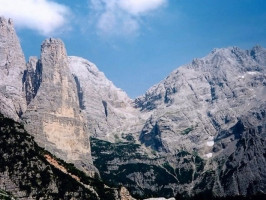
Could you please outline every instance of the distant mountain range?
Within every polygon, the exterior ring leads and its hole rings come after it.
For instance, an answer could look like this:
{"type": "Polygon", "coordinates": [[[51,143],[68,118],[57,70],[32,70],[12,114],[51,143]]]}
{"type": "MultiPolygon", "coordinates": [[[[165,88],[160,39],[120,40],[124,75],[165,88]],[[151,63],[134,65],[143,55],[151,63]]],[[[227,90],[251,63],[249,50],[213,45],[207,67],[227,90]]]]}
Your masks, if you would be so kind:
{"type": "MultiPolygon", "coordinates": [[[[23,125],[28,133],[34,137],[34,141],[52,156],[63,162],[73,163],[79,173],[73,174],[79,178],[81,172],[89,179],[95,180],[91,185],[98,194],[97,199],[105,199],[106,189],[100,190],[94,185],[99,183],[112,186],[112,199],[133,199],[125,188],[127,188],[132,196],[140,199],[157,196],[184,198],[242,198],[265,197],[266,189],[266,123],[265,119],[266,97],[266,49],[256,46],[250,50],[244,50],[234,47],[215,49],[206,57],[193,60],[191,64],[180,67],[159,83],[151,87],[144,95],[133,100],[129,98],[125,92],[118,88],[101,73],[94,64],[82,58],[67,55],[63,42],[58,39],[47,39],[42,44],[40,58],[32,57],[26,62],[11,20],[0,18],[0,111],[3,119],[10,118],[23,125]],[[119,190],[120,185],[123,189],[119,190]]],[[[18,171],[13,175],[3,169],[0,173],[0,189],[16,197],[34,198],[33,193],[18,185],[21,178],[18,171]],[[17,191],[5,188],[1,181],[5,177],[10,177],[17,191]]],[[[87,199],[86,195],[82,197],[70,192],[69,195],[76,199],[87,199]]],[[[5,126],[1,124],[1,134],[4,134],[5,126]]],[[[47,190],[42,190],[43,194],[51,195],[47,190]]],[[[46,165],[49,160],[46,156],[36,160],[46,158],[46,165]]],[[[61,195],[62,200],[67,197],[61,195]]],[[[29,173],[25,176],[34,176],[29,173]]],[[[36,186],[35,193],[39,190],[36,186]]]]}

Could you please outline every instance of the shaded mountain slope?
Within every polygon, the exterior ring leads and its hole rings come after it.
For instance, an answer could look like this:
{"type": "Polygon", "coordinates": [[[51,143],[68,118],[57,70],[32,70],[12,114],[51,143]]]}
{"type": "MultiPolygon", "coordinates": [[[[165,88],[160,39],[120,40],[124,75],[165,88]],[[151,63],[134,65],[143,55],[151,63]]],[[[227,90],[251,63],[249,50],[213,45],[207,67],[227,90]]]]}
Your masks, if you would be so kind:
{"type": "MultiPolygon", "coordinates": [[[[266,49],[257,46],[250,50],[244,50],[234,47],[213,50],[209,55],[200,59],[194,59],[192,63],[181,67],[171,73],[167,78],[151,88],[142,96],[135,100],[136,108],[140,110],[141,119],[147,119],[141,129],[135,131],[139,141],[144,145],[139,145],[137,151],[147,152],[148,156],[144,158],[135,157],[135,153],[131,151],[127,156],[120,153],[121,143],[111,144],[115,146],[115,149],[97,148],[102,143],[92,139],[93,155],[96,159],[96,165],[107,179],[128,184],[133,193],[159,195],[163,193],[168,197],[175,194],[192,197],[205,194],[208,198],[218,197],[251,196],[260,193],[266,193],[265,187],[266,183],[266,173],[264,169],[266,152],[265,143],[266,74],[266,49]],[[174,172],[174,182],[167,178],[167,183],[156,180],[158,175],[151,170],[153,164],[158,168],[162,169],[161,174],[166,172],[163,166],[165,162],[169,164],[174,172]],[[126,181],[112,176],[113,172],[119,174],[122,170],[126,177],[132,179],[126,181]],[[201,162],[201,171],[197,171],[197,166],[192,155],[197,155],[201,162]],[[97,162],[105,158],[105,166],[97,162]],[[150,157],[156,158],[157,162],[151,162],[150,157]],[[104,157],[107,151],[113,156],[104,157]],[[131,167],[133,162],[136,167],[131,167]],[[154,188],[150,187],[151,182],[154,188]],[[184,156],[182,152],[186,152],[184,156]]],[[[130,148],[133,144],[124,144],[124,148],[130,148]]]]}
{"type": "Polygon", "coordinates": [[[10,119],[4,117],[0,113],[0,189],[11,194],[16,198],[23,199],[120,199],[119,189],[112,189],[108,187],[101,181],[86,176],[85,173],[75,168],[73,164],[68,164],[52,155],[36,144],[31,136],[26,132],[21,124],[17,123],[10,119]]]}

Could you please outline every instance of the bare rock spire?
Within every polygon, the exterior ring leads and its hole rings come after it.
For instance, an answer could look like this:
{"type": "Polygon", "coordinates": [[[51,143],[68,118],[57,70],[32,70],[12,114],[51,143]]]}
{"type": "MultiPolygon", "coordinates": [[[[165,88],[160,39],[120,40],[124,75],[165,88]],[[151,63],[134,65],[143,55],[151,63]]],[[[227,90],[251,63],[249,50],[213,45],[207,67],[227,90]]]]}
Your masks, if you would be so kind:
{"type": "Polygon", "coordinates": [[[24,93],[22,90],[22,79],[24,71],[26,68],[25,59],[17,36],[14,29],[13,23],[11,19],[8,20],[0,16],[0,100],[1,98],[0,105],[0,109],[1,113],[2,113],[8,117],[12,118],[17,121],[19,120],[19,116],[26,110],[26,102],[24,93]]]}
{"type": "Polygon", "coordinates": [[[74,79],[71,74],[69,68],[67,54],[63,42],[60,40],[51,38],[44,41],[41,48],[41,59],[37,62],[41,67],[41,78],[37,79],[42,81],[41,82],[37,92],[34,97],[30,102],[27,110],[23,117],[26,122],[25,126],[28,131],[35,136],[36,141],[52,153],[68,162],[72,162],[79,168],[89,173],[95,170],[92,164],[89,136],[86,130],[86,124],[79,108],[79,99],[74,79]]]}

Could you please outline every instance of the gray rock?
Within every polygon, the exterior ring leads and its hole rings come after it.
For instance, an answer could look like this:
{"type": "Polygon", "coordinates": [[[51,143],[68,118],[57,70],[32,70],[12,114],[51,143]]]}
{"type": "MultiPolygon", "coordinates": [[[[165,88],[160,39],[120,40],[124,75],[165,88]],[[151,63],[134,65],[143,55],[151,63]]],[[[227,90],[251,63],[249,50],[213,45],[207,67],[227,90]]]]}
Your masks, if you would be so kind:
{"type": "Polygon", "coordinates": [[[232,48],[214,50],[211,54],[201,59],[195,59],[191,64],[179,68],[170,74],[165,80],[154,86],[143,96],[135,100],[136,104],[142,111],[142,113],[148,113],[151,115],[149,124],[153,124],[147,131],[147,126],[145,126],[140,137],[141,141],[146,144],[150,143],[146,136],[153,132],[155,124],[157,125],[161,135],[162,148],[169,152],[173,152],[183,146],[188,150],[197,149],[202,156],[210,152],[211,148],[208,148],[207,141],[211,142],[220,129],[228,129],[236,124],[238,117],[244,115],[251,109],[265,104],[266,90],[265,59],[265,49],[257,47],[249,51],[244,51],[234,47],[232,48]]]}
{"type": "Polygon", "coordinates": [[[114,86],[95,65],[84,59],[76,57],[68,57],[62,41],[53,39],[46,40],[42,46],[41,59],[33,58],[26,64],[11,22],[0,17],[0,112],[16,120],[24,113],[22,117],[26,128],[40,145],[67,162],[72,162],[80,169],[92,175],[96,170],[92,164],[89,135],[99,139],[92,139],[94,150],[93,154],[95,163],[102,171],[103,178],[109,181],[128,186],[135,194],[144,195],[143,191],[148,191],[153,195],[158,191],[165,196],[171,197],[177,194],[193,196],[202,193],[217,196],[253,195],[259,192],[266,193],[265,149],[266,67],[266,50],[258,46],[248,51],[233,47],[213,50],[210,54],[203,58],[193,60],[191,64],[181,67],[171,73],[167,78],[151,88],[142,96],[132,101],[123,91],[114,86]],[[125,179],[115,175],[121,173],[125,174],[125,179]],[[168,184],[163,178],[168,177],[168,184]]]}
{"type": "Polygon", "coordinates": [[[37,57],[31,57],[30,56],[29,61],[26,65],[27,66],[27,70],[25,70],[24,75],[22,80],[23,84],[23,87],[24,91],[25,91],[27,104],[29,104],[31,101],[36,95],[41,83],[42,79],[42,65],[38,59],[37,57]]]}
{"type": "Polygon", "coordinates": [[[86,126],[86,123],[79,107],[79,100],[75,82],[70,72],[68,62],[67,54],[63,43],[61,40],[53,39],[48,39],[43,42],[41,49],[41,59],[38,61],[33,57],[27,65],[28,69],[24,81],[27,98],[28,107],[22,118],[24,120],[26,130],[34,136],[37,143],[55,155],[67,162],[71,162],[84,171],[93,176],[94,172],[97,171],[92,164],[89,136],[86,126]]]}
{"type": "Polygon", "coordinates": [[[26,109],[26,104],[24,92],[22,90],[22,79],[24,71],[26,68],[25,59],[18,39],[14,30],[13,23],[11,19],[7,20],[0,16],[0,100],[0,111],[6,116],[12,118],[17,121],[21,115],[26,109]]]}
{"type": "Polygon", "coordinates": [[[132,200],[129,195],[126,189],[111,188],[104,184],[102,181],[85,176],[81,171],[59,159],[47,151],[45,151],[36,144],[33,137],[28,134],[23,127],[23,125],[5,117],[0,113],[0,180],[0,199],[18,199],[23,200],[46,199],[74,199],[113,200],[125,199],[132,200]]]}
{"type": "MultiPolygon", "coordinates": [[[[264,135],[265,131],[266,83],[265,65],[266,55],[266,49],[256,46],[248,52],[235,47],[220,49],[216,49],[202,59],[194,59],[191,64],[179,68],[173,72],[164,80],[147,91],[145,95],[135,100],[135,108],[140,110],[137,125],[132,133],[147,147],[139,146],[132,150],[132,144],[117,143],[108,145],[101,141],[93,140],[93,156],[95,160],[95,164],[100,170],[104,179],[128,186],[134,194],[145,195],[141,192],[145,189],[149,193],[155,195],[156,191],[169,197],[178,194],[196,196],[203,193],[216,196],[255,195],[259,192],[265,193],[265,146],[264,135]],[[163,182],[160,175],[169,176],[168,183],[163,182]],[[146,156],[142,157],[138,152],[147,152],[146,156]],[[127,178],[122,178],[113,174],[122,174],[127,178]],[[129,153],[124,149],[130,148],[129,153]],[[150,162],[155,159],[156,163],[150,162]]],[[[126,119],[122,125],[127,124],[126,119]]],[[[83,91],[85,96],[87,91],[83,91]]]]}
{"type": "Polygon", "coordinates": [[[84,112],[87,118],[88,126],[88,130],[92,135],[92,136],[114,142],[122,137],[122,133],[131,133],[135,135],[135,131],[141,128],[138,124],[141,116],[138,110],[134,108],[133,101],[129,98],[125,92],[118,88],[109,80],[105,76],[103,72],[99,71],[97,67],[92,63],[82,58],[71,56],[68,59],[71,72],[73,75],[77,84],[77,89],[79,92],[79,97],[80,107],[84,112]]]}
{"type": "Polygon", "coordinates": [[[266,192],[265,178],[266,173],[264,169],[265,163],[265,145],[264,136],[265,132],[266,82],[266,49],[257,46],[248,52],[235,47],[222,49],[216,49],[207,56],[201,59],[195,59],[191,64],[179,68],[173,72],[164,80],[147,91],[145,95],[134,101],[142,113],[151,114],[140,134],[140,141],[147,146],[163,153],[172,155],[182,149],[191,152],[195,152],[207,162],[204,168],[204,172],[194,183],[190,195],[199,193],[205,190],[217,196],[253,195],[259,192],[266,192]]]}

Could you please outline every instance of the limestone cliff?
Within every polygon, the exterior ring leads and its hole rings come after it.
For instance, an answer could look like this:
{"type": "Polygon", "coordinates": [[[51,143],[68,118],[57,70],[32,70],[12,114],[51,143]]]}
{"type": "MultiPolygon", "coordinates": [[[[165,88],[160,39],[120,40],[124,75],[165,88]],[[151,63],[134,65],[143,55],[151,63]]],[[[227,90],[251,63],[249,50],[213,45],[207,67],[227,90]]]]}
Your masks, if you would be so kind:
{"type": "Polygon", "coordinates": [[[73,199],[71,200],[77,199],[104,200],[108,199],[112,200],[127,199],[131,199],[125,188],[111,188],[105,185],[102,181],[88,177],[81,171],[80,171],[71,164],[63,161],[37,145],[33,137],[26,132],[22,124],[16,123],[12,119],[6,118],[0,113],[0,180],[0,199],[19,199],[23,200],[46,199],[73,199]]]}
{"type": "Polygon", "coordinates": [[[103,141],[92,139],[92,145],[94,162],[101,172],[104,179],[109,182],[126,185],[132,194],[141,196],[148,195],[152,196],[159,195],[170,197],[177,195],[195,197],[202,195],[206,198],[256,195],[261,192],[266,194],[266,187],[265,183],[266,171],[264,170],[266,149],[265,144],[266,72],[266,49],[257,46],[249,50],[244,50],[234,47],[213,50],[210,54],[203,58],[193,60],[191,64],[180,67],[174,71],[165,79],[151,88],[142,96],[135,100],[136,107],[140,112],[140,119],[146,119],[145,123],[138,121],[143,126],[135,126],[135,133],[142,145],[135,144],[131,141],[124,143],[107,144],[103,141]]]}
{"type": "Polygon", "coordinates": [[[4,18],[0,17],[0,100],[1,98],[0,105],[0,110],[4,115],[12,118],[18,121],[20,116],[26,109],[26,104],[24,92],[22,90],[22,79],[24,71],[26,68],[25,59],[18,39],[14,30],[13,23],[11,19],[7,20],[4,18]]]}
{"type": "Polygon", "coordinates": [[[24,83],[27,96],[27,100],[28,106],[27,110],[23,115],[26,130],[34,136],[37,143],[57,156],[65,161],[74,163],[78,168],[90,173],[96,170],[92,165],[89,136],[84,119],[79,107],[79,101],[76,87],[74,79],[71,74],[69,68],[67,54],[63,43],[61,40],[53,39],[46,39],[41,46],[41,56],[39,61],[33,58],[30,61],[27,65],[28,69],[26,74],[24,83]]]}
{"type": "Polygon", "coordinates": [[[142,130],[139,138],[142,143],[159,152],[172,155],[184,150],[191,153],[195,153],[206,161],[204,172],[199,179],[191,181],[191,191],[187,188],[190,194],[199,193],[208,188],[209,193],[219,196],[252,195],[261,191],[265,193],[265,178],[266,173],[264,169],[265,161],[265,142],[263,138],[265,134],[266,78],[266,49],[257,46],[249,50],[244,50],[234,47],[213,50],[209,55],[200,59],[194,59],[192,63],[177,69],[164,80],[147,91],[145,95],[135,100],[137,106],[142,113],[151,114],[142,130]],[[256,155],[254,160],[252,155],[256,155]]]}
{"type": "Polygon", "coordinates": [[[173,72],[164,80],[147,91],[145,95],[135,100],[137,106],[141,109],[143,113],[149,113],[150,117],[146,122],[140,136],[141,141],[154,149],[174,152],[177,149],[184,148],[191,151],[196,150],[204,157],[211,156],[213,142],[220,130],[226,130],[233,126],[237,123],[239,117],[247,114],[251,109],[255,108],[259,109],[260,105],[265,105],[266,91],[266,67],[265,63],[266,57],[266,50],[260,47],[256,47],[249,51],[242,50],[236,47],[230,47],[232,48],[216,49],[207,56],[200,59],[196,59],[190,64],[179,68],[173,72]]]}
{"type": "Polygon", "coordinates": [[[137,132],[140,128],[139,123],[141,120],[140,112],[133,107],[133,101],[129,98],[125,92],[118,88],[109,80],[105,76],[103,72],[99,71],[97,67],[92,63],[82,58],[71,56],[70,55],[69,60],[70,69],[75,79],[79,93],[80,107],[85,113],[88,123],[88,131],[95,137],[115,142],[120,138],[127,137],[121,133],[128,133],[132,136],[137,134],[137,132]]]}
{"type": "MultiPolygon", "coordinates": [[[[242,50],[236,47],[216,49],[204,58],[193,60],[191,64],[180,67],[171,73],[168,77],[152,87],[142,97],[132,100],[122,91],[114,86],[95,65],[84,59],[72,56],[68,57],[62,41],[54,39],[45,40],[42,46],[40,59],[33,57],[26,63],[11,22],[0,17],[0,112],[16,120],[21,116],[29,133],[33,135],[38,144],[65,161],[74,163],[76,167],[91,175],[96,171],[92,164],[89,136],[93,134],[92,145],[94,162],[101,172],[101,177],[110,184],[126,186],[132,194],[140,198],[156,196],[199,197],[209,198],[235,196],[249,196],[266,193],[265,149],[266,69],[266,49],[257,46],[250,50],[242,50]]],[[[121,196],[128,196],[127,191],[121,190],[121,196]]]]}

